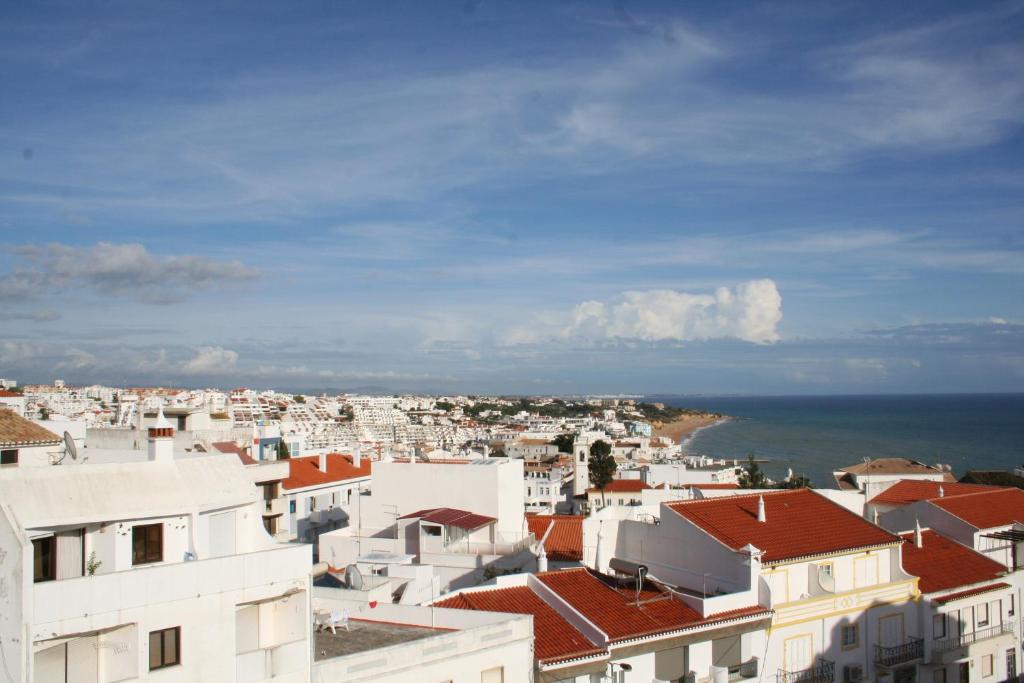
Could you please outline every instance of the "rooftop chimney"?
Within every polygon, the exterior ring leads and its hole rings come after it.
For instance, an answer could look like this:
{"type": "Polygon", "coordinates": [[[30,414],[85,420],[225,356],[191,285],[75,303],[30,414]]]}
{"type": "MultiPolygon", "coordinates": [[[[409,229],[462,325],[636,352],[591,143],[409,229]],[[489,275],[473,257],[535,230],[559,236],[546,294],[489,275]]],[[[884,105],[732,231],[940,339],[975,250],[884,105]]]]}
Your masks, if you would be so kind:
{"type": "Polygon", "coordinates": [[[914,543],[916,548],[923,548],[922,534],[921,525],[920,527],[919,519],[915,518],[914,543]]]}
{"type": "Polygon", "coordinates": [[[164,415],[161,404],[158,408],[157,420],[148,430],[148,461],[172,462],[174,449],[173,439],[174,429],[164,415]]]}
{"type": "Polygon", "coordinates": [[[763,496],[759,496],[758,503],[757,520],[762,523],[766,522],[765,504],[764,503],[763,496]]]}
{"type": "Polygon", "coordinates": [[[355,468],[361,468],[361,445],[357,443],[353,451],[353,464],[355,468]]]}
{"type": "Polygon", "coordinates": [[[327,456],[326,452],[322,452],[319,456],[319,470],[325,474],[327,470],[327,456]]]}
{"type": "Polygon", "coordinates": [[[944,489],[942,485],[941,484],[938,488],[938,497],[944,497],[944,489]]]}
{"type": "Polygon", "coordinates": [[[541,544],[540,551],[538,557],[538,572],[546,572],[548,569],[548,561],[546,553],[543,544],[541,544]]]}

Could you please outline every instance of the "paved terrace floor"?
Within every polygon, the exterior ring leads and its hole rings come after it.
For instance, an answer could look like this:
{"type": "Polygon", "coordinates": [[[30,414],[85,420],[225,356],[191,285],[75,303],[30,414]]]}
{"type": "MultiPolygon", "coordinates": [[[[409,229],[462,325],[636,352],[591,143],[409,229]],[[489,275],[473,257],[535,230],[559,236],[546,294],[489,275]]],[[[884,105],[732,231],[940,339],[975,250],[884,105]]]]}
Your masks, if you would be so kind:
{"type": "Polygon", "coordinates": [[[343,628],[338,628],[336,634],[332,634],[329,630],[315,632],[315,660],[319,661],[336,657],[340,657],[438,635],[450,631],[443,629],[350,619],[348,632],[343,628]]]}

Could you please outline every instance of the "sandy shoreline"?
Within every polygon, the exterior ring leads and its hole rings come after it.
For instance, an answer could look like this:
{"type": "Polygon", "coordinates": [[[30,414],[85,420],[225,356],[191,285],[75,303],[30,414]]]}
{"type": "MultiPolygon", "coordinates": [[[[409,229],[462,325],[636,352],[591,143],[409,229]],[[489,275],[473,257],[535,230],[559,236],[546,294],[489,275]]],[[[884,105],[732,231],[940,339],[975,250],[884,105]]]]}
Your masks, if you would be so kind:
{"type": "Polygon", "coordinates": [[[658,436],[664,436],[672,439],[674,443],[680,444],[698,430],[728,420],[727,416],[707,414],[699,415],[685,415],[676,420],[665,423],[653,423],[653,435],[658,436]]]}

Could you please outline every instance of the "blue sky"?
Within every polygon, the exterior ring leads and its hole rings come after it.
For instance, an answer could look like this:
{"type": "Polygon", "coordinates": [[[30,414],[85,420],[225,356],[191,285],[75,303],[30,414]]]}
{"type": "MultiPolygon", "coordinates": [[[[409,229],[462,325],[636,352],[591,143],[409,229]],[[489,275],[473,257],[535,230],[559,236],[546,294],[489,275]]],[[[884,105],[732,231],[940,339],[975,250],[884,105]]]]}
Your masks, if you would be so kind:
{"type": "Polygon", "coordinates": [[[810,3],[498,2],[5,3],[0,13],[0,377],[87,382],[493,392],[841,393],[1024,390],[1024,70],[1024,6],[1020,3],[810,3]]]}

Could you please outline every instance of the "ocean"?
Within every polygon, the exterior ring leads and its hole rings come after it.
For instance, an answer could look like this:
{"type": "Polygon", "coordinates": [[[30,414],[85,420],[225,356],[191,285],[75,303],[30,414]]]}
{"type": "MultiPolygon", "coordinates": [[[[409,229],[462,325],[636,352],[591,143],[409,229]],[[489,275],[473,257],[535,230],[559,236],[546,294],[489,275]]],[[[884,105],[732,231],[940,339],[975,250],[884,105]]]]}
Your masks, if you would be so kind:
{"type": "Polygon", "coordinates": [[[1024,394],[963,394],[945,395],[769,397],[647,396],[645,400],[727,414],[735,419],[697,431],[684,445],[685,452],[721,458],[745,459],[750,453],[769,462],[760,465],[774,480],[783,478],[788,468],[810,478],[815,487],[834,488],[833,469],[859,463],[865,458],[904,457],[930,464],[942,463],[951,465],[958,479],[968,469],[992,469],[1009,470],[1024,463],[1024,394]]]}

